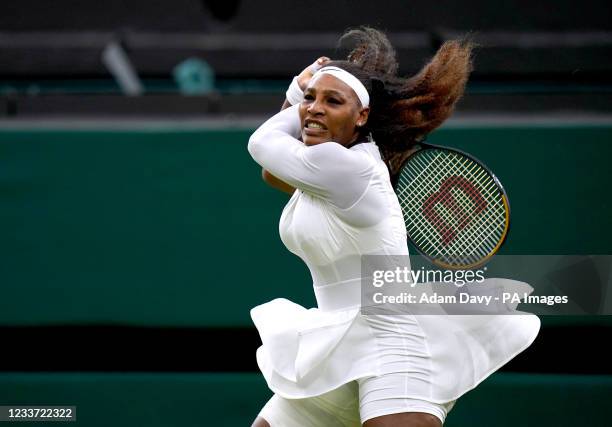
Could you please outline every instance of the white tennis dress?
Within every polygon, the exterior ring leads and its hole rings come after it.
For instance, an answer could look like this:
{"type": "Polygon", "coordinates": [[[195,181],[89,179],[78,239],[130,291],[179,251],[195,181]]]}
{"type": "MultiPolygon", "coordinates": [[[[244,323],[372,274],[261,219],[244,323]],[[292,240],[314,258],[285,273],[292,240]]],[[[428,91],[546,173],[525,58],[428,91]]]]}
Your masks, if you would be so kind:
{"type": "MultiPolygon", "coordinates": [[[[286,299],[276,299],[252,309],[251,315],[264,344],[257,351],[258,364],[271,390],[286,399],[300,399],[321,395],[359,378],[400,373],[407,378],[402,396],[440,404],[450,402],[470,390],[532,343],[540,329],[539,317],[525,313],[510,315],[422,315],[389,316],[361,314],[361,255],[407,255],[406,231],[400,205],[390,183],[388,171],[374,142],[358,144],[348,149],[334,141],[308,147],[297,139],[301,132],[297,105],[282,111],[263,124],[250,138],[248,149],[255,161],[274,175],[297,189],[283,210],[279,227],[281,239],[288,249],[305,261],[311,273],[318,308],[307,309],[286,299]]],[[[529,293],[532,289],[528,284],[505,279],[487,279],[486,288],[519,290],[529,293]]]]}

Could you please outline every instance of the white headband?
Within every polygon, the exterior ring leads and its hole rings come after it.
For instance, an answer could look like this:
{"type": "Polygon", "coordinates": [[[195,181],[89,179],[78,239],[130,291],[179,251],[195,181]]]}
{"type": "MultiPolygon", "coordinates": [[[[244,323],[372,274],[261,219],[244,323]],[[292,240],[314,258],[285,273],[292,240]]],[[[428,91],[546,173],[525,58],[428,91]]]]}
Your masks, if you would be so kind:
{"type": "Polygon", "coordinates": [[[370,98],[366,88],[354,75],[338,67],[332,66],[325,66],[319,70],[313,75],[313,79],[317,76],[323,74],[329,74],[341,80],[350,87],[351,87],[356,94],[364,108],[369,106],[369,102],[370,98]]]}

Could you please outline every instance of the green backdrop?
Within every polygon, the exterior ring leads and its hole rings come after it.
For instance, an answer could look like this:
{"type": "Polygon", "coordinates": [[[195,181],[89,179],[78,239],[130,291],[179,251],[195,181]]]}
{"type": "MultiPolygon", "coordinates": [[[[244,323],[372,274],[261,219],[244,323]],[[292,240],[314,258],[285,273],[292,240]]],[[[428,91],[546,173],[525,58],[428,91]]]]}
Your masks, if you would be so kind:
{"type": "MultiPolygon", "coordinates": [[[[278,236],[278,219],[287,197],[265,186],[260,177],[260,169],[247,154],[246,145],[251,130],[155,130],[64,130],[2,130],[0,138],[0,325],[19,325],[112,323],[117,324],[179,326],[249,326],[249,308],[280,295],[310,307],[314,304],[309,275],[301,261],[285,250],[278,236]]],[[[491,126],[440,129],[430,137],[430,142],[460,148],[477,156],[495,171],[508,192],[512,209],[512,227],[502,254],[611,254],[609,164],[612,154],[612,126],[491,126]]]]}

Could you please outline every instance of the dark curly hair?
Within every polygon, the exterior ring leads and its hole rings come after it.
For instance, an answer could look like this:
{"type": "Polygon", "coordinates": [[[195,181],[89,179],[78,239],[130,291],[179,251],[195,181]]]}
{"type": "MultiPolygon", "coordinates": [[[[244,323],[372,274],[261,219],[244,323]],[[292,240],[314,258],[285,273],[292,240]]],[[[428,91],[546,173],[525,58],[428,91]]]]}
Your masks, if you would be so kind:
{"type": "Polygon", "coordinates": [[[452,113],[457,102],[464,93],[465,86],[472,68],[472,50],[474,45],[468,38],[446,41],[416,75],[406,78],[397,75],[398,65],[395,51],[385,34],[367,26],[347,31],[339,42],[353,41],[355,46],[348,56],[347,60],[330,62],[326,64],[339,67],[353,74],[364,84],[370,95],[370,113],[367,125],[363,128],[365,133],[371,132],[389,169],[392,182],[395,183],[401,166],[412,147],[444,122],[452,113]]]}

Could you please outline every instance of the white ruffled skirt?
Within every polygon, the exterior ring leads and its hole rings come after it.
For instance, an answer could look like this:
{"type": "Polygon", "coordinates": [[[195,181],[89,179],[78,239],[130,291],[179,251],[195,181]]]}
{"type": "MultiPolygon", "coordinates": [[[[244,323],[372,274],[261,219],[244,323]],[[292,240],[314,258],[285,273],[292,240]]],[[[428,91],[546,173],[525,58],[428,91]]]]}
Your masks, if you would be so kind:
{"type": "MultiPolygon", "coordinates": [[[[346,293],[334,291],[333,295],[317,290],[318,305],[335,309],[307,309],[286,299],[276,299],[251,309],[251,316],[259,332],[263,345],[257,350],[257,362],[271,390],[285,398],[294,399],[318,396],[356,379],[398,372],[410,374],[406,397],[425,400],[435,403],[445,403],[456,399],[473,388],[531,344],[539,333],[540,321],[536,315],[516,311],[516,304],[506,307],[512,313],[455,315],[433,314],[406,314],[400,315],[362,314],[360,306],[346,293]]],[[[532,288],[525,283],[504,279],[487,279],[485,288],[489,291],[531,293],[532,288]]],[[[355,287],[360,285],[356,281],[347,284],[355,295],[355,287]]]]}

